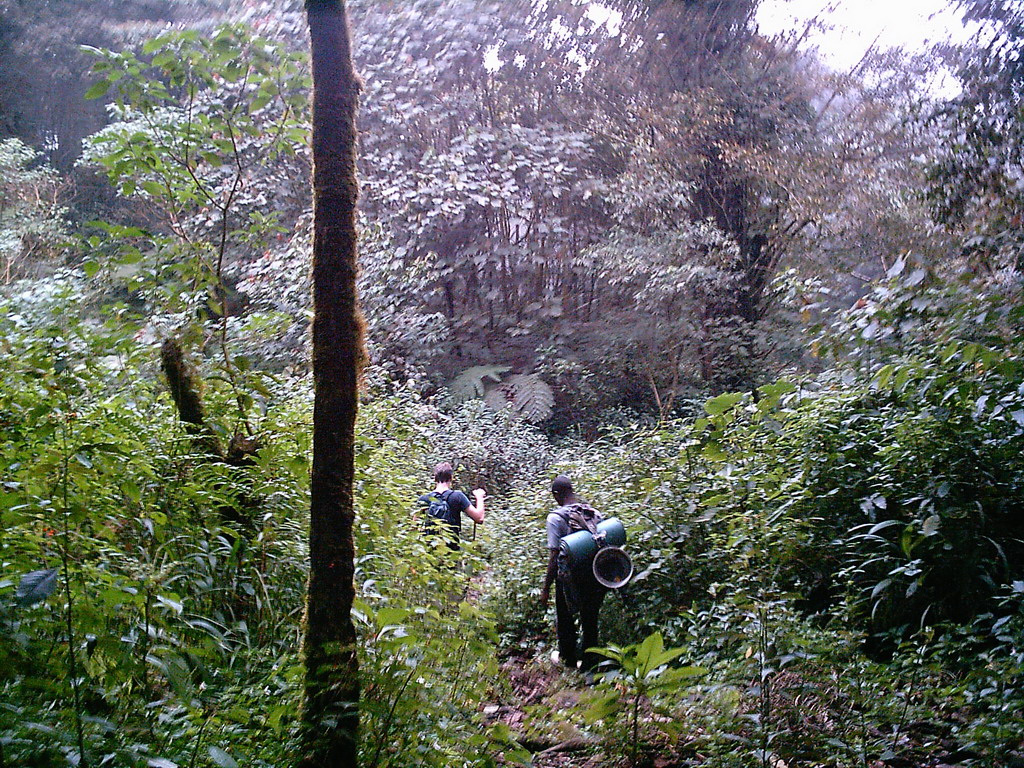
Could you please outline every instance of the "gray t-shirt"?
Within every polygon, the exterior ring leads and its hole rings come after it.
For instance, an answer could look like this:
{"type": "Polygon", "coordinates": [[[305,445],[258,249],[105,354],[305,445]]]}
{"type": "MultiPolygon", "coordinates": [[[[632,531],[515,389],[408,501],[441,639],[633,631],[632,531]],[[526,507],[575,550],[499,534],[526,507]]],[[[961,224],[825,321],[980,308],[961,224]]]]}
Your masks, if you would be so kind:
{"type": "Polygon", "coordinates": [[[560,507],[548,514],[546,522],[547,544],[547,549],[558,550],[560,547],[560,540],[563,536],[568,535],[570,531],[568,522],[565,515],[558,512],[566,507],[560,507]]]}
{"type": "Polygon", "coordinates": [[[548,514],[546,523],[547,543],[547,549],[560,550],[560,539],[572,532],[568,521],[569,511],[572,507],[580,506],[592,511],[595,517],[595,521],[603,521],[603,514],[595,511],[583,502],[574,502],[573,504],[560,506],[548,514]]]}

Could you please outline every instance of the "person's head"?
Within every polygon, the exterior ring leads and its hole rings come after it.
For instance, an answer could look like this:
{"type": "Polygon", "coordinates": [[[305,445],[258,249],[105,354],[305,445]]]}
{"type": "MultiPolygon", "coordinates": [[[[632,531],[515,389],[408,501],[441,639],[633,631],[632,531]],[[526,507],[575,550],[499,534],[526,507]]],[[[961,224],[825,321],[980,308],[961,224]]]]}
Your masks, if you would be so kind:
{"type": "Polygon", "coordinates": [[[434,476],[435,482],[443,484],[452,482],[453,476],[453,470],[452,465],[448,462],[441,462],[434,467],[434,476]]]}
{"type": "Polygon", "coordinates": [[[575,495],[571,480],[565,475],[559,475],[552,481],[551,490],[556,502],[561,505],[565,505],[575,499],[575,495]]]}

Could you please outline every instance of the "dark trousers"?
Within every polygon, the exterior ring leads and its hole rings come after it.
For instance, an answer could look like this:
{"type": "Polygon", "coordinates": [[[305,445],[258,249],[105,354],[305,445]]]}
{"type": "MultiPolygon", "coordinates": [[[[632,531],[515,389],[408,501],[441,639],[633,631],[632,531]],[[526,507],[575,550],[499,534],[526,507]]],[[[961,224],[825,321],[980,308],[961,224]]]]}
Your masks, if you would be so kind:
{"type": "Polygon", "coordinates": [[[569,583],[561,578],[556,580],[556,628],[560,661],[570,668],[575,669],[578,660],[582,657],[581,670],[586,671],[592,669],[603,659],[600,655],[586,652],[587,648],[599,646],[599,610],[607,590],[591,578],[570,578],[569,583]],[[580,643],[580,630],[583,634],[580,643]]]}

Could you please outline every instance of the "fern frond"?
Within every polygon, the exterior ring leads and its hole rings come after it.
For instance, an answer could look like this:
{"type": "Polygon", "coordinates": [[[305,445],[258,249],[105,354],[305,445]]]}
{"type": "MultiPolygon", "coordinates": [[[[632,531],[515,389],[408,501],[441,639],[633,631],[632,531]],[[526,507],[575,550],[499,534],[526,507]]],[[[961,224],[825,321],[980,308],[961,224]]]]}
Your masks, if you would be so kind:
{"type": "Polygon", "coordinates": [[[549,385],[538,376],[534,374],[515,374],[491,391],[500,391],[508,405],[512,408],[514,414],[531,423],[539,423],[550,417],[554,407],[554,395],[549,385]]]}
{"type": "Polygon", "coordinates": [[[511,407],[504,385],[491,386],[486,392],[483,398],[485,404],[492,411],[498,412],[511,407]]]}
{"type": "Polygon", "coordinates": [[[484,366],[473,366],[460,373],[448,386],[449,392],[453,401],[457,403],[484,397],[488,389],[488,381],[501,382],[501,375],[510,370],[509,366],[491,365],[484,366]]]}

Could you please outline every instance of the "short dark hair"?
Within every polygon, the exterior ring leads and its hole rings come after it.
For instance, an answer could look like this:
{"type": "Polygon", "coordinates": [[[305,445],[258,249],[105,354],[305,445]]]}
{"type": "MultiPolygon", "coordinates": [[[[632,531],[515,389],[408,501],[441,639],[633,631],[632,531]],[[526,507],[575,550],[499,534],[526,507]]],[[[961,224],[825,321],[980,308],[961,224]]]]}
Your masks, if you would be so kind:
{"type": "Polygon", "coordinates": [[[556,500],[559,504],[563,504],[568,500],[574,497],[574,491],[572,483],[568,476],[564,475],[559,475],[552,480],[551,490],[556,500]]]}
{"type": "Polygon", "coordinates": [[[453,470],[452,465],[448,462],[441,462],[434,467],[434,476],[435,482],[444,483],[451,482],[453,475],[453,470]]]}

